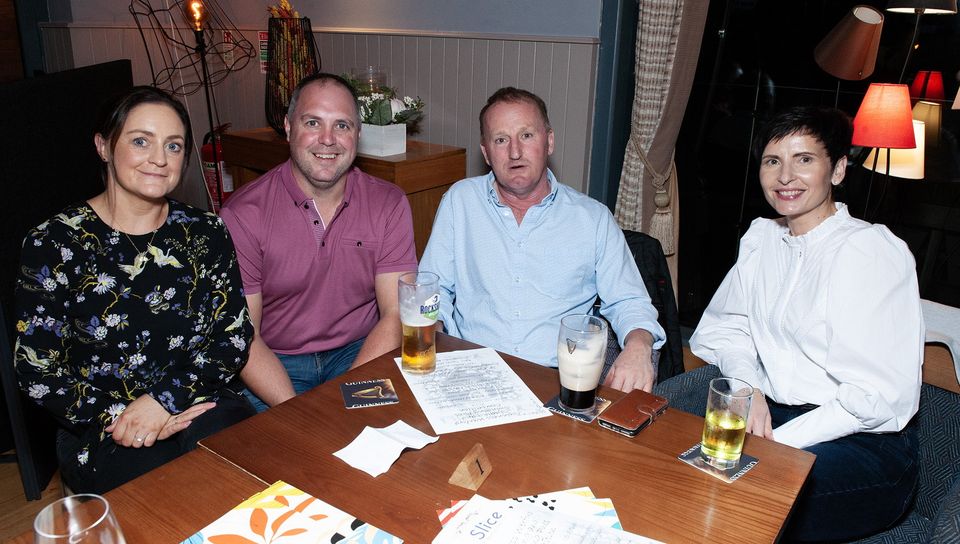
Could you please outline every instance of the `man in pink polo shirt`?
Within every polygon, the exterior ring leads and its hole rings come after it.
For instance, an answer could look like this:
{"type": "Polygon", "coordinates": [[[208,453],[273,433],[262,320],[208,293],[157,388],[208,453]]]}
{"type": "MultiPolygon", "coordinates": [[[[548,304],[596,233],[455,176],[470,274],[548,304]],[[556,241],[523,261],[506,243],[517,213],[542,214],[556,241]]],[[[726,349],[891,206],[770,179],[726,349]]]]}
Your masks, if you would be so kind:
{"type": "Polygon", "coordinates": [[[255,332],[248,363],[241,374],[250,399],[259,411],[284,401],[400,345],[401,334],[397,284],[400,274],[417,268],[410,206],[404,193],[398,186],[368,175],[353,166],[360,127],[359,108],[354,90],[339,76],[321,73],[303,79],[294,91],[285,121],[291,158],[233,194],[221,212],[236,247],[246,298],[255,332]]]}

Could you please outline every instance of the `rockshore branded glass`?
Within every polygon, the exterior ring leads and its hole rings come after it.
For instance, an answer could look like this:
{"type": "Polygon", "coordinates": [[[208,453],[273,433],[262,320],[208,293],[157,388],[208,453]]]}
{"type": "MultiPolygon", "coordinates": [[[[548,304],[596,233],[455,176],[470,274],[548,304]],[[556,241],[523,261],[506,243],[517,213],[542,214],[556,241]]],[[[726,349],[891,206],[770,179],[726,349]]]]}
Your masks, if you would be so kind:
{"type": "Polygon", "coordinates": [[[742,380],[731,378],[717,378],[711,380],[706,410],[706,414],[701,446],[701,457],[709,464],[717,468],[725,470],[737,466],[741,455],[746,432],[746,426],[754,388],[742,380]]]}
{"type": "Polygon", "coordinates": [[[606,322],[598,317],[587,315],[570,315],[562,318],[558,340],[558,362],[561,386],[559,402],[562,408],[575,412],[586,412],[594,408],[595,394],[603,367],[608,331],[606,322]]]}
{"type": "Polygon", "coordinates": [[[125,544],[125,539],[106,499],[100,495],[90,494],[80,494],[66,497],[48,505],[36,516],[34,523],[35,544],[125,544]]]}
{"type": "Polygon", "coordinates": [[[432,372],[436,365],[435,327],[439,312],[439,279],[436,274],[429,272],[410,272],[402,275],[399,280],[399,293],[400,315],[403,334],[402,341],[401,367],[404,371],[423,374],[432,372]]]}

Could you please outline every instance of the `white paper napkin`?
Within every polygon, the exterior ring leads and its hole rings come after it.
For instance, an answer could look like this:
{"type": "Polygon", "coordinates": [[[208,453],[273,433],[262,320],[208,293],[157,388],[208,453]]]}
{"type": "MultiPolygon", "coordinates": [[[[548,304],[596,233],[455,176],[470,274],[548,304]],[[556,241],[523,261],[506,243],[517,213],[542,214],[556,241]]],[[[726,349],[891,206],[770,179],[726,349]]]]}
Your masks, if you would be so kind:
{"type": "Polygon", "coordinates": [[[428,435],[414,428],[403,421],[399,420],[386,428],[373,428],[368,426],[348,445],[333,454],[346,463],[375,477],[387,471],[400,455],[405,448],[420,449],[426,445],[437,441],[438,437],[428,435]]]}

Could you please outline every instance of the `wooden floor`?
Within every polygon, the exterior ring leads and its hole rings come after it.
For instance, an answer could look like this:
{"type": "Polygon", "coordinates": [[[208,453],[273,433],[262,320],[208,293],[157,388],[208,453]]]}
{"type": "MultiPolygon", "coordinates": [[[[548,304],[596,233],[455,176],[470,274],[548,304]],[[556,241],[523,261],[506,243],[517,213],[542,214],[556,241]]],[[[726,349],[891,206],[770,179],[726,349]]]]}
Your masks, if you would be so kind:
{"type": "Polygon", "coordinates": [[[46,505],[62,497],[62,490],[59,477],[59,473],[55,474],[40,500],[30,501],[26,500],[20,478],[17,463],[0,463],[0,542],[4,542],[30,529],[35,515],[46,505]]]}

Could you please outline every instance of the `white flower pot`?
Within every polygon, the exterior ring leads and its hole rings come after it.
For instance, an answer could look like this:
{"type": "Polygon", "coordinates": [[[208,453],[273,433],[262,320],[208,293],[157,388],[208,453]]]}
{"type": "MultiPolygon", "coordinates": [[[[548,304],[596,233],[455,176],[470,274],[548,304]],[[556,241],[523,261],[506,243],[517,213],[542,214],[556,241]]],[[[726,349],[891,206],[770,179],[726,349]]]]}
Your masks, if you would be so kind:
{"type": "Polygon", "coordinates": [[[385,156],[406,153],[406,124],[396,124],[379,126],[363,123],[360,131],[358,153],[375,156],[385,156]]]}

